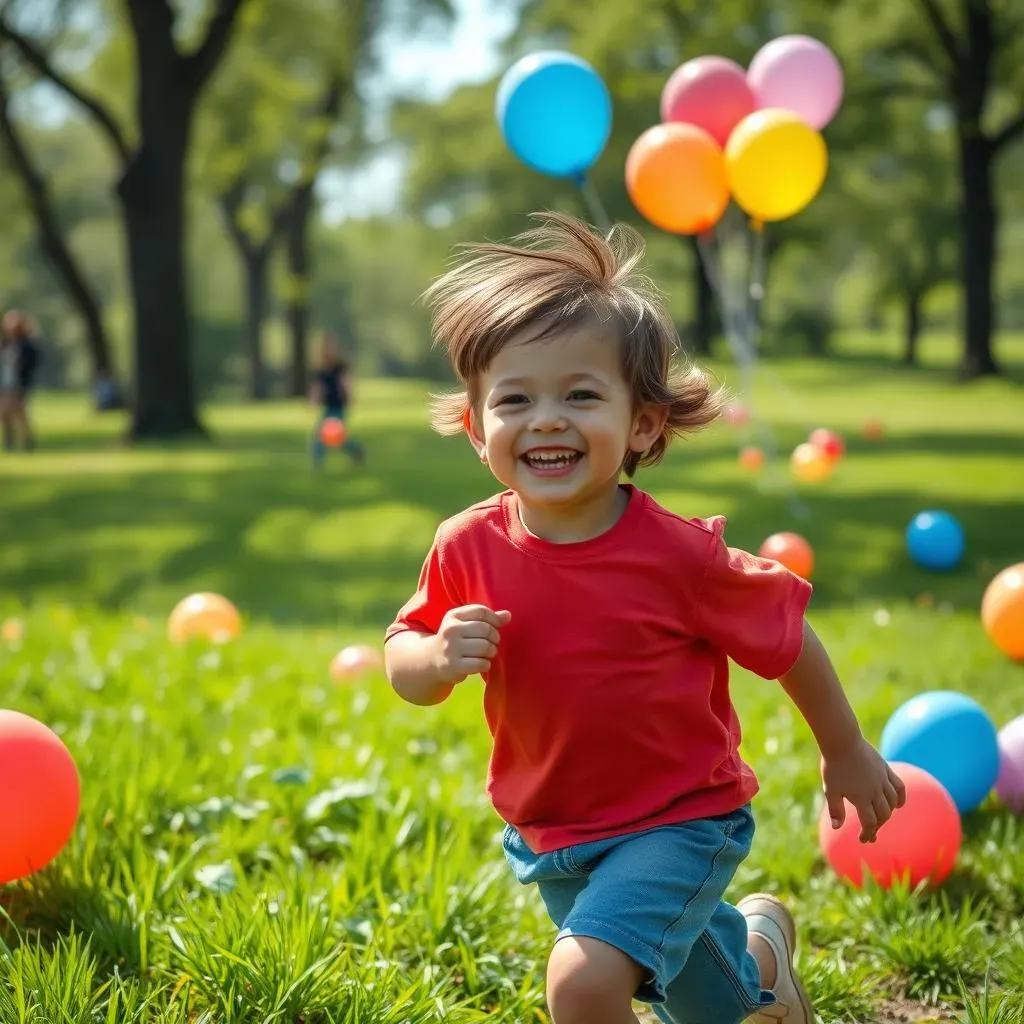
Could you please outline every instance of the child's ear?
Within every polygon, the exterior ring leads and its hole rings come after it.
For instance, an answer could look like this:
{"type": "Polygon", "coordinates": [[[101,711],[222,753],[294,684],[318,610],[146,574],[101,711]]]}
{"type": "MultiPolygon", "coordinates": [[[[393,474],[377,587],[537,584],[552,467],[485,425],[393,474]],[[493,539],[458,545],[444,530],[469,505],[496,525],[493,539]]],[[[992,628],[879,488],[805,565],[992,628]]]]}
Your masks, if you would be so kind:
{"type": "Polygon", "coordinates": [[[639,453],[647,452],[663,433],[668,419],[669,411],[668,407],[662,405],[644,404],[639,407],[635,413],[632,431],[630,437],[629,446],[632,451],[639,453]]]}
{"type": "Polygon", "coordinates": [[[463,415],[463,427],[470,442],[477,454],[481,459],[481,461],[486,461],[485,444],[481,435],[479,434],[471,408],[468,406],[463,415]]]}

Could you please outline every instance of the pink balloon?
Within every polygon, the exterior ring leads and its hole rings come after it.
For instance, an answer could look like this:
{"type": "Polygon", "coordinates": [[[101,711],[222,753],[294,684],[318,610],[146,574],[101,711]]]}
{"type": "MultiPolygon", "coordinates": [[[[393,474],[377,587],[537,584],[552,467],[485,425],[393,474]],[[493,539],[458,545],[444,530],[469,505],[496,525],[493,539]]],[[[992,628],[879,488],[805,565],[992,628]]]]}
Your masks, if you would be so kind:
{"type": "Polygon", "coordinates": [[[819,131],[831,121],[839,107],[843,96],[843,73],[838,61],[830,49],[819,41],[804,35],[789,35],[779,37],[763,46],[754,56],[747,73],[747,80],[759,109],[780,108],[793,112],[813,128],[819,131]]]}
{"type": "Polygon", "coordinates": [[[691,123],[705,129],[723,148],[736,124],[756,109],[755,101],[745,73],[739,64],[721,56],[702,56],[683,63],[670,77],[662,91],[660,108],[662,123],[677,122],[691,123]]]}
{"type": "Polygon", "coordinates": [[[1008,723],[998,732],[998,743],[1000,751],[1000,770],[995,786],[995,791],[1002,804],[1017,814],[1024,813],[1024,716],[1019,716],[1008,723]]]}

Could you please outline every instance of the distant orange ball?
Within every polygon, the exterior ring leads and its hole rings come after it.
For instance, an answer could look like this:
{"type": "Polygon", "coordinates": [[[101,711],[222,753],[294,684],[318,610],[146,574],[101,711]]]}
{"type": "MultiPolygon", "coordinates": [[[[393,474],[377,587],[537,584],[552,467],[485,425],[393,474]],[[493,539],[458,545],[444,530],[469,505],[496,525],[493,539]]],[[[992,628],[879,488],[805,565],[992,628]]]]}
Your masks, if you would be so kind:
{"type": "Polygon", "coordinates": [[[336,417],[327,417],[322,422],[320,428],[320,438],[324,445],[328,447],[339,447],[344,443],[346,436],[346,428],[344,422],[340,419],[336,417]]]}
{"type": "Polygon", "coordinates": [[[809,443],[822,451],[834,462],[839,460],[845,453],[845,443],[840,435],[826,428],[818,428],[812,432],[809,438],[809,443]]]}
{"type": "Polygon", "coordinates": [[[352,645],[344,648],[332,659],[330,666],[330,673],[333,679],[340,681],[356,677],[366,672],[382,667],[383,661],[381,654],[374,648],[368,645],[352,645]]]}
{"type": "Polygon", "coordinates": [[[983,626],[990,639],[1005,655],[1015,660],[1024,660],[1024,561],[1004,569],[990,581],[984,593],[981,608],[981,617],[983,626]]]}
{"type": "Polygon", "coordinates": [[[927,879],[934,886],[940,885],[953,870],[962,842],[962,828],[960,814],[952,798],[942,785],[926,771],[910,764],[892,762],[890,766],[904,783],[907,796],[905,805],[895,810],[889,820],[879,830],[874,844],[864,844],[859,841],[860,823],[856,810],[847,801],[845,823],[838,829],[832,828],[827,805],[823,807],[819,823],[819,845],[826,860],[835,872],[860,889],[867,874],[884,890],[906,877],[912,889],[927,879]]]}
{"type": "Polygon", "coordinates": [[[748,471],[756,471],[761,469],[765,462],[765,456],[763,451],[759,448],[753,446],[749,446],[742,449],[739,454],[739,461],[741,466],[748,471]]]}
{"type": "Polygon", "coordinates": [[[834,467],[834,462],[824,451],[809,443],[804,443],[797,446],[791,455],[791,470],[798,479],[804,482],[821,482],[830,476],[834,467]]]}
{"type": "Polygon", "coordinates": [[[0,885],[26,877],[45,867],[61,852],[73,832],[80,810],[80,778],[72,756],[63,742],[49,727],[29,716],[12,710],[0,710],[0,835],[0,885]]]}
{"type": "Polygon", "coordinates": [[[813,549],[806,539],[794,532],[781,532],[769,536],[763,543],[758,552],[761,557],[771,559],[778,562],[797,575],[809,581],[813,572],[815,561],[813,549]]]}
{"type": "Polygon", "coordinates": [[[215,643],[224,643],[237,637],[241,629],[241,617],[235,605],[223,596],[214,593],[202,592],[190,595],[179,602],[172,611],[168,621],[168,636],[173,643],[180,644],[192,639],[200,639],[215,643]]]}
{"type": "Polygon", "coordinates": [[[862,425],[862,433],[865,438],[870,441],[876,441],[881,439],[884,434],[884,426],[880,420],[874,419],[870,419],[862,425]]]}

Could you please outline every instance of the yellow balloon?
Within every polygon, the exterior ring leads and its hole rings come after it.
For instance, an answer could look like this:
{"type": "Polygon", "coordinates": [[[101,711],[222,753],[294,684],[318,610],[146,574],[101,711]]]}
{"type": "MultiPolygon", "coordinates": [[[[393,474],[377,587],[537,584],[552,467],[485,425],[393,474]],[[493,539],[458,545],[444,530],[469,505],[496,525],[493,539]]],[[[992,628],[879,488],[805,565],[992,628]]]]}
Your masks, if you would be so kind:
{"type": "Polygon", "coordinates": [[[819,482],[829,478],[835,465],[824,451],[809,443],[804,443],[797,446],[794,450],[791,457],[791,468],[794,475],[799,479],[805,482],[819,482]]]}
{"type": "Polygon", "coordinates": [[[731,192],[738,205],[751,217],[764,222],[783,220],[799,212],[815,198],[825,180],[828,162],[827,148],[821,134],[788,110],[770,108],[757,111],[744,118],[732,132],[725,148],[726,169],[731,192]]]}

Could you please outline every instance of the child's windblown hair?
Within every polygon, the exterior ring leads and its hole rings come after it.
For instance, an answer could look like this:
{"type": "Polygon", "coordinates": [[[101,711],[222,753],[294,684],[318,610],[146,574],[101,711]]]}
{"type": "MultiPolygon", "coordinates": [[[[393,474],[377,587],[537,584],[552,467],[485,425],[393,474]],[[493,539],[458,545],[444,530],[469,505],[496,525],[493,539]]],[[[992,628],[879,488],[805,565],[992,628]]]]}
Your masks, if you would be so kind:
{"type": "Polygon", "coordinates": [[[646,453],[629,453],[623,469],[631,477],[639,465],[652,465],[660,461],[672,436],[703,428],[715,419],[723,407],[723,390],[713,387],[705,372],[693,365],[672,366],[672,359],[679,348],[679,338],[661,295],[650,279],[637,270],[643,255],[643,238],[629,226],[617,225],[606,240],[574,217],[549,212],[533,216],[545,222],[512,239],[512,244],[484,243],[467,246],[467,257],[438,279],[424,294],[433,311],[433,341],[445,350],[464,390],[433,398],[432,425],[441,434],[457,434],[463,429],[465,412],[478,401],[477,382],[500,350],[514,337],[530,330],[534,341],[590,322],[598,329],[611,329],[620,341],[623,376],[632,389],[634,404],[649,403],[669,408],[665,431],[646,453]]]}

